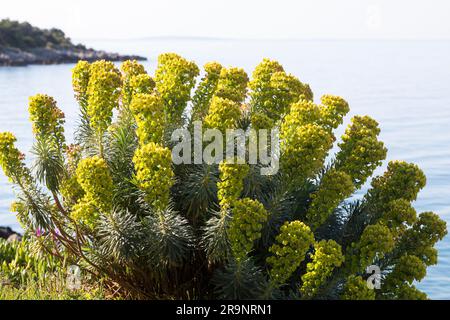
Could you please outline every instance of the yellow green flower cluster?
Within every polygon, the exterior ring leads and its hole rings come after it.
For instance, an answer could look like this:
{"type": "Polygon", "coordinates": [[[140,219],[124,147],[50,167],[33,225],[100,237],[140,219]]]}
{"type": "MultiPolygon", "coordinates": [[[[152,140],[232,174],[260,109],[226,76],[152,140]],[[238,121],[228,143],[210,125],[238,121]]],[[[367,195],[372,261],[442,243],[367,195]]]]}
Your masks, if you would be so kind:
{"type": "Polygon", "coordinates": [[[434,246],[438,241],[443,239],[447,233],[447,229],[446,222],[441,219],[438,215],[432,212],[422,212],[411,228],[407,229],[400,240],[399,247],[406,247],[408,254],[417,256],[427,265],[433,265],[437,263],[437,252],[434,246]]]}
{"type": "Polygon", "coordinates": [[[190,98],[190,92],[195,84],[195,78],[198,73],[198,69],[196,65],[175,54],[163,54],[158,57],[158,65],[155,76],[155,81],[146,75],[139,74],[132,77],[130,83],[133,93],[133,99],[129,107],[137,124],[136,134],[139,140],[139,146],[135,151],[133,159],[135,171],[135,177],[138,187],[144,192],[146,201],[154,210],[164,210],[168,206],[170,197],[170,190],[173,184],[174,173],[172,169],[172,157],[170,149],[162,146],[164,131],[169,121],[179,124],[185,107],[190,98]],[[155,83],[157,91],[150,93],[153,89],[155,83]]]}
{"type": "Polygon", "coordinates": [[[414,285],[404,284],[398,287],[395,291],[396,299],[401,300],[428,300],[428,298],[426,294],[417,289],[414,285]]]}
{"type": "Polygon", "coordinates": [[[72,175],[63,178],[61,182],[59,187],[59,191],[63,198],[65,206],[71,207],[84,197],[85,193],[83,189],[79,183],[76,175],[72,175]]]}
{"type": "Polygon", "coordinates": [[[346,260],[350,262],[351,260],[351,270],[354,272],[364,271],[367,266],[371,265],[376,258],[382,258],[386,254],[390,252],[394,249],[395,242],[394,237],[388,227],[378,223],[376,224],[367,226],[363,232],[358,243],[353,243],[351,250],[348,250],[347,254],[348,256],[346,260]]]}
{"type": "Polygon", "coordinates": [[[399,258],[395,266],[390,274],[386,277],[385,281],[385,285],[389,286],[393,286],[400,285],[406,282],[411,284],[415,281],[419,281],[423,279],[426,275],[426,266],[422,260],[415,256],[406,254],[399,258]]]}
{"type": "Polygon", "coordinates": [[[243,103],[245,99],[247,90],[248,77],[246,73],[243,69],[239,68],[222,68],[220,73],[216,91],[215,95],[219,97],[233,101],[238,104],[243,103]]]}
{"type": "Polygon", "coordinates": [[[151,142],[141,146],[136,151],[133,160],[136,172],[136,178],[139,187],[145,194],[146,200],[154,209],[165,210],[169,202],[170,193],[170,189],[173,184],[173,179],[174,174],[172,168],[172,157],[170,149],[161,146],[155,143],[151,142]]]}
{"type": "Polygon", "coordinates": [[[64,113],[57,107],[56,102],[53,98],[47,95],[38,94],[29,98],[29,108],[30,120],[33,125],[33,131],[38,139],[43,138],[52,138],[58,148],[61,152],[65,143],[64,132],[64,113]]]}
{"type": "Polygon", "coordinates": [[[80,161],[76,170],[77,181],[84,191],[85,195],[83,199],[85,203],[89,202],[101,211],[106,213],[111,210],[111,200],[113,196],[113,181],[107,164],[105,160],[97,156],[86,158],[80,161]]]}
{"type": "Polygon", "coordinates": [[[331,129],[335,129],[339,127],[343,123],[343,119],[350,110],[348,103],[342,98],[338,96],[328,95],[323,95],[321,98],[321,105],[322,103],[321,112],[321,123],[325,126],[331,129]]]}
{"type": "MultiPolygon", "coordinates": [[[[319,106],[301,96],[299,101],[291,105],[289,113],[284,118],[281,124],[280,132],[282,156],[281,161],[282,168],[289,176],[296,177],[295,181],[301,183],[307,178],[314,176],[322,166],[335,140],[334,135],[332,131],[331,122],[324,123],[323,113],[329,108],[326,106],[319,106]]],[[[341,98],[332,96],[325,96],[324,101],[330,105],[332,100],[335,105],[344,103],[341,98]]],[[[342,121],[342,117],[345,115],[346,109],[335,107],[341,111],[334,112],[334,122],[342,121]]]]}
{"type": "Polygon", "coordinates": [[[421,281],[426,275],[426,270],[427,264],[423,262],[423,260],[416,256],[408,254],[403,254],[397,261],[391,272],[387,275],[383,282],[382,291],[388,298],[393,297],[402,300],[423,300],[427,299],[426,294],[418,290],[413,284],[414,281],[421,281]]]}
{"type": "Polygon", "coordinates": [[[387,170],[384,175],[374,178],[371,184],[372,188],[368,192],[368,200],[379,207],[384,207],[393,200],[400,199],[402,198],[409,201],[413,201],[416,200],[418,193],[426,184],[426,178],[422,170],[417,165],[408,163],[401,161],[391,161],[388,165],[387,170]]]}
{"type": "Polygon", "coordinates": [[[66,147],[66,171],[61,180],[59,187],[60,192],[63,197],[64,202],[66,206],[71,207],[79,201],[84,195],[84,191],[78,182],[76,174],[76,170],[79,162],[82,158],[81,146],[72,144],[66,147]]]}
{"type": "Polygon", "coordinates": [[[231,100],[215,96],[212,99],[208,114],[207,115],[204,120],[205,126],[209,128],[219,129],[224,135],[227,129],[232,129],[236,127],[237,122],[241,116],[241,112],[240,105],[235,102],[231,100]]]}
{"type": "Polygon", "coordinates": [[[270,272],[271,279],[274,284],[280,285],[286,282],[292,274],[300,265],[305,258],[306,253],[314,242],[314,236],[309,227],[302,222],[298,221],[294,221],[290,222],[286,222],[280,229],[280,231],[275,240],[276,242],[269,248],[269,252],[273,254],[267,258],[267,262],[271,267],[270,272]]]}
{"type": "Polygon", "coordinates": [[[300,99],[312,100],[313,96],[309,86],[300,82],[296,77],[286,74],[282,66],[277,61],[273,61],[265,58],[255,69],[252,75],[252,79],[249,84],[251,101],[252,113],[258,113],[263,114],[275,121],[279,120],[282,116],[288,112],[291,104],[296,102],[300,99]]]}
{"type": "MultiPolygon", "coordinates": [[[[387,171],[381,176],[375,178],[372,182],[372,187],[368,192],[366,198],[373,211],[381,215],[376,225],[385,227],[396,241],[396,246],[402,249],[402,256],[393,261],[393,270],[386,279],[385,295],[390,296],[394,295],[398,299],[426,299],[426,295],[415,288],[411,283],[413,279],[420,279],[424,277],[426,266],[437,264],[437,251],[433,246],[447,234],[446,223],[435,214],[431,212],[421,213],[417,219],[416,212],[410,203],[417,198],[418,192],[425,186],[426,180],[424,174],[416,165],[394,160],[388,164],[387,171]]],[[[383,242],[379,240],[379,246],[383,242]]],[[[360,241],[363,241],[363,236],[360,241]]]]}
{"type": "Polygon", "coordinates": [[[15,146],[16,138],[12,133],[8,132],[0,132],[0,164],[5,174],[11,182],[16,183],[22,183],[24,178],[27,182],[31,180],[30,172],[26,169],[24,162],[25,155],[19,151],[15,146]]]}
{"type": "Polygon", "coordinates": [[[152,77],[147,74],[141,74],[131,77],[129,84],[130,85],[131,93],[131,97],[135,96],[136,94],[147,93],[147,94],[152,93],[152,92],[155,87],[155,82],[152,77]]]}
{"type": "Polygon", "coordinates": [[[308,124],[300,127],[294,126],[290,127],[286,121],[284,126],[290,129],[281,132],[282,139],[281,144],[281,166],[291,182],[303,183],[305,179],[309,178],[316,174],[322,167],[330,149],[333,145],[334,137],[331,133],[320,126],[316,124],[308,124]]]}
{"type": "Polygon", "coordinates": [[[342,142],[339,144],[340,150],[336,156],[336,168],[346,173],[351,176],[357,189],[366,182],[367,178],[371,176],[376,168],[381,165],[382,161],[386,158],[387,150],[384,146],[383,142],[379,141],[377,137],[380,131],[377,122],[368,116],[355,116],[352,120],[352,122],[342,137],[342,142]]]}
{"type": "Polygon", "coordinates": [[[341,97],[329,95],[324,95],[321,99],[322,105],[317,105],[311,100],[305,99],[303,95],[298,101],[290,105],[289,113],[287,114],[283,123],[282,124],[282,132],[289,132],[290,129],[307,124],[317,124],[331,132],[339,126],[343,121],[344,116],[349,112],[349,107],[347,102],[343,99],[341,97]]]}
{"type": "Polygon", "coordinates": [[[70,214],[71,218],[78,222],[80,222],[85,226],[91,230],[94,230],[97,225],[99,218],[99,210],[96,206],[94,202],[87,199],[83,198],[73,206],[70,214]]]}
{"type": "Polygon", "coordinates": [[[322,179],[318,190],[311,196],[312,200],[306,216],[308,223],[312,230],[314,230],[323,224],[328,218],[339,204],[353,193],[354,189],[353,183],[351,179],[346,173],[332,169],[325,173],[322,179]]]}
{"type": "Polygon", "coordinates": [[[266,111],[268,111],[270,115],[280,119],[280,115],[286,114],[289,110],[290,104],[294,103],[301,99],[305,100],[312,101],[313,95],[309,85],[303,83],[296,77],[283,71],[281,72],[277,72],[272,75],[270,82],[270,86],[273,94],[272,101],[268,100],[265,104],[266,111]]]}
{"type": "Polygon", "coordinates": [[[310,298],[314,297],[320,287],[324,284],[326,280],[332,273],[334,269],[340,267],[344,261],[344,255],[343,257],[341,246],[333,240],[322,240],[314,245],[314,252],[311,257],[312,261],[307,264],[307,272],[302,277],[303,284],[300,291],[305,298],[310,298]]]}
{"type": "Polygon", "coordinates": [[[142,74],[146,74],[146,72],[144,66],[136,60],[127,60],[122,63],[121,68],[122,73],[123,77],[123,84],[129,84],[129,80],[134,76],[142,74]]]}
{"type": "Polygon", "coordinates": [[[245,258],[247,254],[251,251],[255,240],[259,239],[261,236],[261,231],[265,222],[268,220],[268,213],[260,202],[247,198],[234,201],[234,207],[232,211],[232,218],[228,232],[228,237],[230,241],[232,251],[236,260],[240,261],[245,258]]]}
{"type": "MultiPolygon", "coordinates": [[[[24,161],[25,157],[15,146],[16,138],[11,132],[0,132],[0,166],[3,170],[9,181],[18,185],[23,190],[33,186],[34,181],[29,170],[25,165],[24,161]]],[[[10,211],[17,213],[16,217],[24,230],[27,230],[31,224],[32,225],[29,214],[29,208],[24,201],[20,200],[12,203],[10,211]]]]}
{"type": "Polygon", "coordinates": [[[238,200],[243,190],[244,186],[244,180],[247,175],[249,171],[249,166],[246,164],[241,164],[235,163],[238,161],[233,161],[231,159],[223,161],[219,164],[220,180],[217,184],[218,190],[218,195],[219,203],[222,209],[227,209],[233,206],[234,202],[238,200]]]}
{"type": "Polygon", "coordinates": [[[216,62],[210,62],[204,65],[205,74],[198,86],[195,92],[195,94],[192,100],[193,103],[192,118],[193,121],[203,120],[207,114],[210,106],[211,100],[216,91],[218,83],[222,68],[222,65],[216,62]]]}
{"type": "Polygon", "coordinates": [[[86,61],[80,60],[72,70],[72,85],[75,95],[75,97],[82,107],[82,108],[86,108],[88,99],[88,95],[87,93],[90,76],[90,64],[86,61]]]}
{"type": "Polygon", "coordinates": [[[166,108],[166,112],[168,116],[169,123],[180,124],[181,122],[183,113],[190,98],[190,94],[195,85],[195,78],[199,73],[199,69],[195,63],[188,61],[175,53],[168,53],[162,54],[158,57],[158,64],[155,75],[156,88],[161,95],[165,103],[166,108]]]}
{"type": "Polygon", "coordinates": [[[140,144],[143,145],[150,142],[161,143],[164,134],[165,124],[164,103],[162,99],[158,94],[154,93],[155,94],[138,94],[134,97],[130,106],[130,109],[134,117],[137,124],[137,128],[136,133],[140,144]]]}
{"type": "Polygon", "coordinates": [[[271,95],[272,92],[270,84],[270,80],[273,74],[277,72],[283,72],[284,70],[282,66],[276,61],[265,58],[261,63],[257,65],[252,74],[252,79],[249,83],[250,93],[250,102],[252,109],[252,114],[260,114],[270,118],[266,113],[266,104],[270,104],[272,98],[271,95]]]}
{"type": "Polygon", "coordinates": [[[77,167],[79,162],[82,158],[82,147],[76,144],[70,144],[66,149],[66,155],[67,169],[68,173],[72,174],[75,173],[77,167]]]}
{"type": "Polygon", "coordinates": [[[120,94],[121,82],[121,72],[116,68],[112,62],[101,60],[93,63],[90,67],[90,77],[87,91],[88,97],[87,114],[89,118],[91,126],[97,134],[101,135],[104,133],[111,123],[113,114],[113,109],[118,107],[120,94]]]}
{"type": "Polygon", "coordinates": [[[268,86],[272,75],[277,72],[283,72],[284,70],[281,64],[277,61],[268,59],[269,58],[264,58],[263,61],[256,66],[252,74],[252,79],[248,86],[255,92],[252,92],[252,99],[256,100],[253,104],[255,106],[260,105],[257,102],[259,98],[258,93],[262,93],[268,86]]]}
{"type": "Polygon", "coordinates": [[[252,112],[250,116],[252,128],[256,130],[264,129],[269,130],[273,128],[276,124],[276,122],[271,118],[264,113],[260,112],[252,112]]]}
{"type": "Polygon", "coordinates": [[[317,124],[320,119],[321,115],[321,110],[318,105],[310,101],[303,99],[291,105],[289,113],[286,116],[281,126],[281,130],[282,134],[281,138],[287,138],[289,132],[294,130],[297,128],[307,124],[317,124]]]}
{"type": "MultiPolygon", "coordinates": [[[[146,70],[145,72],[144,66],[135,60],[127,60],[121,65],[122,77],[122,102],[124,106],[128,106],[131,102],[134,93],[134,89],[131,84],[131,80],[135,77],[141,75],[146,75],[146,70]]],[[[145,79],[151,78],[149,76],[145,79]]]]}
{"type": "Polygon", "coordinates": [[[406,228],[413,225],[417,218],[417,214],[415,209],[412,206],[410,202],[404,199],[397,199],[388,203],[387,207],[386,212],[384,212],[379,222],[389,227],[390,230],[397,236],[403,234],[406,228]]]}
{"type": "Polygon", "coordinates": [[[369,288],[366,281],[361,276],[357,276],[351,275],[347,279],[343,292],[340,299],[347,300],[375,300],[375,291],[369,288]]]}
{"type": "Polygon", "coordinates": [[[16,217],[19,223],[24,230],[28,230],[26,229],[31,225],[32,225],[29,214],[29,209],[25,202],[20,200],[18,200],[12,202],[10,208],[10,212],[15,213],[16,213],[16,217]]]}
{"type": "Polygon", "coordinates": [[[441,219],[438,215],[432,212],[424,212],[419,215],[419,218],[414,225],[411,231],[418,235],[422,238],[423,242],[427,242],[434,245],[438,241],[442,239],[447,233],[446,228],[446,222],[441,219]]]}

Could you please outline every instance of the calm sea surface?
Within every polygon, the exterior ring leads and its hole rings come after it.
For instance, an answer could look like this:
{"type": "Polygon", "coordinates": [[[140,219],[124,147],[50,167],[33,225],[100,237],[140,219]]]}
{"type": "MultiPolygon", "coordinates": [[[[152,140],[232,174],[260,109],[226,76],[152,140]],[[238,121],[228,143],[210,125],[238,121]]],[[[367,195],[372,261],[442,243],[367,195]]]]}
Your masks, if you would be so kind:
{"type": "MultiPolygon", "coordinates": [[[[382,129],[381,138],[389,148],[388,159],[398,159],[417,163],[426,172],[428,184],[414,204],[418,211],[434,211],[450,223],[450,41],[281,41],[239,40],[165,39],[151,40],[127,41],[83,41],[87,45],[106,50],[146,56],[150,59],[145,64],[150,73],[154,71],[158,54],[164,52],[176,52],[197,62],[199,66],[211,60],[219,61],[224,65],[240,66],[250,73],[263,57],[275,58],[284,65],[285,69],[311,85],[317,100],[325,93],[340,95],[349,101],[352,113],[347,117],[346,122],[355,114],[369,114],[379,121],[382,129]]],[[[52,66],[6,67],[0,68],[0,131],[10,131],[16,134],[20,150],[29,151],[32,144],[32,134],[27,112],[28,97],[37,93],[46,93],[56,98],[60,107],[66,114],[66,135],[72,137],[78,111],[71,88],[71,65],[52,66]]],[[[438,244],[439,262],[437,266],[429,268],[427,277],[418,286],[434,299],[450,299],[450,236],[438,244]]],[[[11,187],[1,171],[0,176],[0,224],[20,229],[13,214],[9,213],[9,205],[14,196],[11,187]]],[[[376,172],[382,173],[384,166],[376,172]]]]}

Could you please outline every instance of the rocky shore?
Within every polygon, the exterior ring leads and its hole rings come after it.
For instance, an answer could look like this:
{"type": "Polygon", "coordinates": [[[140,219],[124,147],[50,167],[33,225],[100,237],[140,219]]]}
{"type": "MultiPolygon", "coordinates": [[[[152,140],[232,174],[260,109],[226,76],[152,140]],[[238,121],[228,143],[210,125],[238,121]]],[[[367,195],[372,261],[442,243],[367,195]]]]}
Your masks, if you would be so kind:
{"type": "Polygon", "coordinates": [[[0,239],[4,239],[8,241],[20,241],[22,237],[20,234],[14,231],[9,227],[0,227],[0,239]]]}
{"type": "Polygon", "coordinates": [[[102,59],[112,61],[122,61],[131,59],[140,60],[146,60],[146,58],[133,55],[122,55],[115,53],[111,53],[84,48],[83,46],[75,46],[72,48],[60,48],[56,47],[52,48],[32,48],[25,50],[14,48],[0,46],[0,66],[24,66],[34,64],[51,64],[74,63],[80,60],[85,60],[90,62],[102,59]]]}
{"type": "Polygon", "coordinates": [[[132,59],[133,60],[146,60],[146,58],[134,55],[122,55],[88,48],[82,44],[75,44],[65,35],[63,31],[55,28],[49,29],[42,29],[34,26],[29,23],[5,19],[0,21],[0,66],[23,66],[33,64],[51,64],[74,63],[80,60],[86,60],[90,62],[98,60],[121,61],[132,59]]]}

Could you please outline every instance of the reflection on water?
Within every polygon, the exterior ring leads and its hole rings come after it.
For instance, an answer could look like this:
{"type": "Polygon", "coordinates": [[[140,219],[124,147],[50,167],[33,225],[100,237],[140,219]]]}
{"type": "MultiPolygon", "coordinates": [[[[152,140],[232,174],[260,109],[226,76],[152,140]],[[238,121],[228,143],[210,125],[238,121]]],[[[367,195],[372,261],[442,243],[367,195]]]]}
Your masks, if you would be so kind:
{"type": "MultiPolygon", "coordinates": [[[[421,193],[415,205],[418,211],[434,211],[450,222],[450,134],[448,129],[450,122],[450,41],[319,41],[193,40],[161,39],[136,41],[82,41],[97,48],[147,56],[149,60],[145,64],[149,71],[153,72],[158,54],[164,52],[176,52],[203,65],[206,61],[217,60],[223,64],[244,67],[249,73],[264,56],[279,60],[287,70],[311,85],[317,100],[325,93],[340,95],[349,101],[352,114],[347,117],[346,122],[355,114],[369,114],[380,122],[382,130],[381,137],[389,149],[388,158],[416,162],[427,175],[427,186],[421,193]]],[[[67,119],[66,132],[68,137],[72,137],[77,117],[77,107],[72,95],[70,72],[72,65],[9,67],[0,68],[0,131],[13,131],[18,139],[18,146],[23,150],[30,150],[32,134],[27,112],[28,97],[37,93],[46,93],[56,98],[67,119]]],[[[431,298],[450,299],[450,241],[448,237],[439,244],[439,264],[428,269],[428,276],[418,287],[427,292],[431,298]]],[[[15,217],[7,211],[14,194],[4,175],[0,173],[0,225],[9,225],[18,229],[15,217]]],[[[383,167],[376,172],[382,173],[383,167]]]]}

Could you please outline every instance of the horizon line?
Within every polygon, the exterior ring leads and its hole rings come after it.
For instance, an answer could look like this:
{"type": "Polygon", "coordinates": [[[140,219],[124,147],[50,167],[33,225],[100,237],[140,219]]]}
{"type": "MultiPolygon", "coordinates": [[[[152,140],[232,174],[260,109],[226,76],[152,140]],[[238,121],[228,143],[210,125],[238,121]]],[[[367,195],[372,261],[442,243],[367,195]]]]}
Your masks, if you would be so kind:
{"type": "Polygon", "coordinates": [[[450,38],[446,37],[417,38],[403,37],[395,38],[397,37],[376,37],[372,38],[356,37],[340,37],[336,38],[318,37],[311,38],[305,37],[231,37],[209,36],[187,36],[165,35],[160,35],[158,36],[153,36],[131,37],[127,38],[121,37],[69,37],[73,40],[77,41],[81,40],[90,41],[133,41],[156,40],[164,41],[165,40],[178,40],[201,41],[450,41],[450,38]]]}

